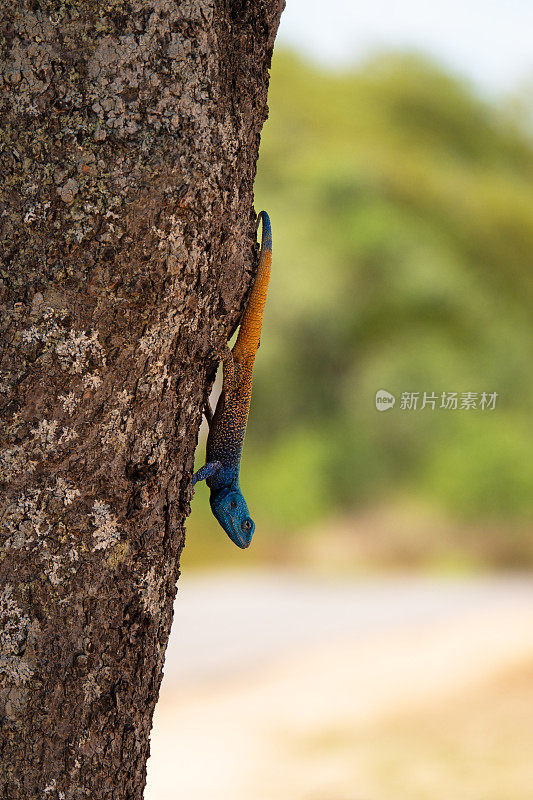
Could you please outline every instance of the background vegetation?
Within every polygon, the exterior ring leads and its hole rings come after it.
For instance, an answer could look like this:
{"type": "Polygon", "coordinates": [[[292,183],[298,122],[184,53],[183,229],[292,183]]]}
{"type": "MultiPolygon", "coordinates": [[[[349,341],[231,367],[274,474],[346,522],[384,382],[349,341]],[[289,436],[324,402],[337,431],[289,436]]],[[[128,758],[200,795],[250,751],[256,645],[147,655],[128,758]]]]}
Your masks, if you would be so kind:
{"type": "MultiPolygon", "coordinates": [[[[242,469],[242,483],[256,522],[255,558],[288,557],[322,538],[326,553],[340,540],[341,559],[358,561],[364,540],[369,554],[402,562],[525,564],[533,559],[530,531],[533,514],[532,350],[533,252],[533,141],[529,128],[510,108],[484,102],[469,86],[424,59],[400,54],[383,55],[352,71],[335,74],[310,65],[282,50],[274,59],[270,92],[270,116],[263,133],[255,206],[270,211],[274,233],[274,266],[242,469]],[[495,410],[439,410],[441,392],[498,392],[495,410]],[[436,392],[437,409],[401,410],[401,392],[436,392]],[[374,397],[379,388],[392,392],[398,400],[392,411],[376,412],[374,397]]],[[[209,512],[206,488],[199,487],[196,494],[184,560],[236,558],[209,512]]]]}

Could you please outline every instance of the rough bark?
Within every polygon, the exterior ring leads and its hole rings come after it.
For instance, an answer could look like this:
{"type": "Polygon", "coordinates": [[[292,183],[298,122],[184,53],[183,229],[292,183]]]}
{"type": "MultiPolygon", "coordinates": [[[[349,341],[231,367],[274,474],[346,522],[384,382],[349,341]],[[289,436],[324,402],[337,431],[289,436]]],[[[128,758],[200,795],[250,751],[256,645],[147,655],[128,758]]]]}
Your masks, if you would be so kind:
{"type": "Polygon", "coordinates": [[[266,115],[268,67],[283,0],[12,0],[3,0],[0,79],[1,249],[2,350],[1,407],[2,538],[0,544],[0,790],[6,800],[141,799],[150,726],[160,683],[191,493],[190,480],[202,406],[217,368],[210,348],[225,341],[238,324],[256,261],[252,188],[261,127],[266,115]]]}

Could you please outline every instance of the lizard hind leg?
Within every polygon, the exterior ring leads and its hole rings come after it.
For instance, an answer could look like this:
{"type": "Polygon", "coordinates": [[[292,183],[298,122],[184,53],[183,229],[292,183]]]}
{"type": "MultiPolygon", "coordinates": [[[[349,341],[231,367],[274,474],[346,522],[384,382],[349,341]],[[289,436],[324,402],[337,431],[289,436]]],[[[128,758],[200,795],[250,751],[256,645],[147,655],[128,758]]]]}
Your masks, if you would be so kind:
{"type": "Polygon", "coordinates": [[[223,387],[227,395],[231,392],[235,385],[236,379],[236,372],[235,363],[232,351],[227,343],[221,348],[213,348],[213,354],[222,362],[223,368],[223,387]]]}
{"type": "Polygon", "coordinates": [[[211,425],[213,417],[213,413],[209,400],[207,400],[205,404],[203,412],[209,428],[211,427],[211,425]]]}

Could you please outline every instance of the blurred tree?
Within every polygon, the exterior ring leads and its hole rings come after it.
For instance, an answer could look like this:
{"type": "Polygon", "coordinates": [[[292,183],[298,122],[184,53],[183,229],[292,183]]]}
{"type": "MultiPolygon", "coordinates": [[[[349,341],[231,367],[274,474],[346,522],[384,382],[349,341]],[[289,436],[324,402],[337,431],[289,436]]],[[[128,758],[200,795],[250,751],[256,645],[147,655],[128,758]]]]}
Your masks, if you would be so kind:
{"type": "Polygon", "coordinates": [[[328,72],[281,51],[274,60],[270,98],[271,115],[264,133],[255,192],[261,205],[270,208],[275,236],[275,264],[256,379],[243,477],[252,505],[258,505],[265,525],[289,531],[332,515],[405,496],[465,518],[530,520],[533,510],[532,350],[533,148],[529,129],[474,94],[470,87],[422,57],[387,53],[348,73],[328,72]],[[432,410],[376,412],[373,395],[382,387],[400,397],[402,391],[499,393],[494,412],[432,410]]]}

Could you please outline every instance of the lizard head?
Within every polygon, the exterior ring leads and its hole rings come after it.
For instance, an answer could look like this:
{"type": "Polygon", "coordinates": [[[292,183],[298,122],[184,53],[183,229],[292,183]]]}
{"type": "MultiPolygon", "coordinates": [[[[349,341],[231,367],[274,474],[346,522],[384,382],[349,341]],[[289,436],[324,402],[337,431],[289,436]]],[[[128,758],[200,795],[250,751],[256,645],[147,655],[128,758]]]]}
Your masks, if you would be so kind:
{"type": "Polygon", "coordinates": [[[210,504],[214,515],[231,540],[240,548],[247,548],[250,544],[256,526],[250,516],[246,502],[239,488],[230,487],[218,492],[215,496],[211,495],[210,504]]]}

